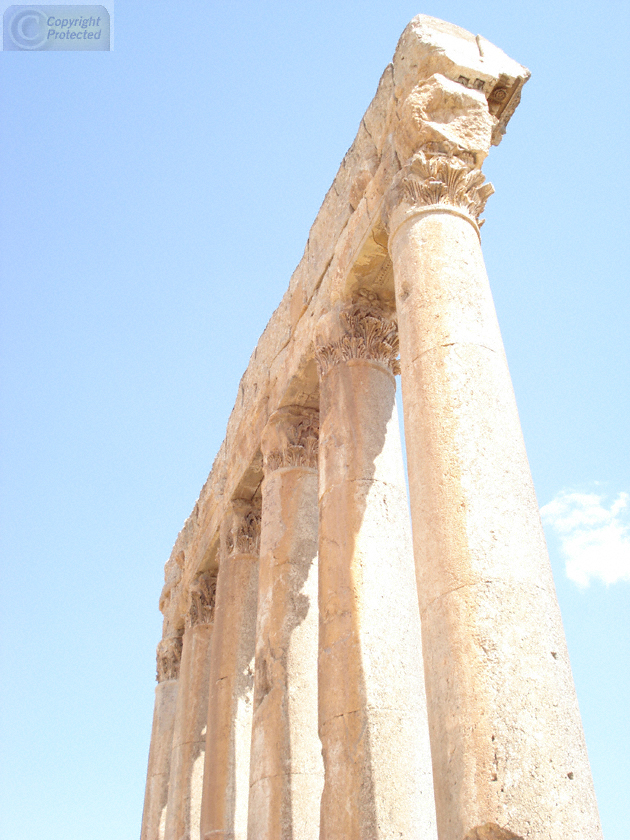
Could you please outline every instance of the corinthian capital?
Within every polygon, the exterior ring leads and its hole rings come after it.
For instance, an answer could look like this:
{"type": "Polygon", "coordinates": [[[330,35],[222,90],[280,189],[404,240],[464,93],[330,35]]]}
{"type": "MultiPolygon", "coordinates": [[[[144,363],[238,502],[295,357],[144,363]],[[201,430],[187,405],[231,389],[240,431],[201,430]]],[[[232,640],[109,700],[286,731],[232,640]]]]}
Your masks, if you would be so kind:
{"type": "Polygon", "coordinates": [[[181,659],[182,647],[182,638],[179,636],[173,636],[162,639],[158,645],[156,656],[157,671],[156,678],[158,682],[161,682],[178,678],[181,659]]]}
{"type": "Polygon", "coordinates": [[[193,582],[190,587],[189,594],[189,606],[186,618],[186,623],[188,627],[192,627],[203,624],[211,624],[214,619],[214,613],[217,577],[216,575],[207,572],[198,576],[193,582]]]}
{"type": "Polygon", "coordinates": [[[296,406],[286,406],[273,413],[263,433],[261,441],[265,472],[267,474],[280,468],[295,467],[317,468],[317,462],[319,427],[319,414],[317,410],[296,406]]]}
{"type": "Polygon", "coordinates": [[[362,290],[358,294],[354,302],[338,307],[323,317],[318,324],[316,335],[316,357],[320,377],[325,375],[334,365],[354,359],[363,359],[377,362],[388,368],[392,374],[400,373],[398,358],[399,347],[397,325],[394,313],[382,305],[377,295],[372,292],[362,290]]]}
{"type": "Polygon", "coordinates": [[[257,556],[259,552],[261,511],[260,507],[249,501],[237,499],[231,502],[229,509],[223,520],[221,528],[221,540],[224,556],[233,556],[244,554],[257,556]]]}
{"type": "Polygon", "coordinates": [[[384,214],[391,231],[398,226],[392,219],[397,210],[402,207],[404,219],[409,211],[416,212],[421,208],[442,207],[452,208],[466,215],[472,220],[480,225],[479,216],[483,212],[487,200],[494,191],[492,184],[484,183],[485,179],[480,169],[475,167],[474,159],[470,156],[448,154],[430,147],[414,155],[406,166],[397,174],[387,196],[384,209],[384,214]]]}

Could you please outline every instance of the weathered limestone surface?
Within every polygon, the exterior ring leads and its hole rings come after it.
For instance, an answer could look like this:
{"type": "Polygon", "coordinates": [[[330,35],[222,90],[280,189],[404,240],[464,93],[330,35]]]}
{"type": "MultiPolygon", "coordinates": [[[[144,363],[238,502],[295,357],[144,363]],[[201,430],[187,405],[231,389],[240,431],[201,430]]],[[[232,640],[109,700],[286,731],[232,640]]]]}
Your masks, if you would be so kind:
{"type": "Polygon", "coordinates": [[[181,586],[182,565],[172,556],[165,566],[165,582],[160,599],[160,609],[163,614],[163,637],[158,645],[156,655],[156,676],[158,683],[156,687],[153,722],[141,833],[141,840],[164,840],[172,750],[181,659],[183,625],[178,615],[177,594],[181,586]]]}
{"type": "Polygon", "coordinates": [[[399,305],[403,391],[411,499],[423,633],[440,837],[457,840],[474,827],[492,821],[523,836],[559,838],[598,837],[598,817],[558,606],[503,348],[482,261],[477,232],[466,219],[438,211],[409,218],[393,237],[392,250],[399,305]]]}
{"type": "MultiPolygon", "coordinates": [[[[465,78],[479,80],[479,90],[457,85],[437,72],[413,88],[399,109],[403,118],[394,139],[404,164],[388,195],[387,212],[400,332],[403,397],[418,586],[422,618],[431,739],[440,839],[457,840],[489,822],[523,837],[573,838],[602,836],[553,581],[509,374],[481,252],[477,219],[491,190],[478,170],[501,126],[492,110],[499,90],[510,91],[528,72],[496,56],[499,81],[487,101],[482,91],[484,55],[453,46],[444,41],[449,59],[461,65],[466,52],[465,78]]],[[[430,61],[423,77],[435,69],[430,61]]]]}
{"type": "MultiPolygon", "coordinates": [[[[311,229],[305,253],[250,360],[219,452],[204,488],[173,549],[161,602],[165,646],[180,644],[195,580],[218,571],[216,614],[209,651],[186,668],[187,691],[201,692],[206,666],[210,673],[201,839],[285,837],[308,840],[316,833],[313,802],[321,784],[312,722],[313,687],[306,664],[313,656],[313,609],[300,613],[301,596],[314,603],[314,472],[291,465],[269,466],[269,454],[294,443],[270,444],[282,413],[320,411],[322,428],[319,473],[319,732],[325,767],[320,838],[427,838],[435,832],[420,659],[424,665],[439,840],[599,840],[601,832],[562,628],[506,361],[481,255],[478,219],[492,190],[479,170],[492,145],[499,143],[530,73],[484,39],[437,19],[419,16],[408,25],[311,229]],[[398,320],[416,576],[423,642],[418,637],[417,601],[412,608],[406,504],[394,410],[394,311],[398,320]],[[263,555],[259,588],[258,513],[263,500],[263,555]]],[[[175,726],[196,734],[176,737],[171,751],[175,690],[158,689],[142,840],[162,838],[167,797],[178,802],[168,820],[192,811],[177,779],[192,779],[195,758],[181,747],[199,742],[199,718],[175,726]]]]}
{"type": "Polygon", "coordinates": [[[156,687],[154,713],[149,758],[141,834],[141,840],[163,840],[164,836],[171,757],[172,740],[176,707],[178,681],[174,679],[159,683],[156,687]]]}
{"type": "Polygon", "coordinates": [[[188,840],[199,835],[201,797],[205,750],[205,742],[208,699],[208,670],[209,660],[208,651],[212,628],[206,625],[189,629],[184,635],[177,707],[173,732],[167,814],[164,836],[166,840],[188,840]]]}
{"type": "Polygon", "coordinates": [[[320,596],[319,721],[325,769],[325,781],[321,809],[321,840],[373,840],[400,837],[428,840],[436,835],[431,766],[421,662],[421,631],[414,577],[410,529],[395,394],[398,345],[395,322],[370,293],[349,306],[335,310],[318,325],[317,356],[321,374],[320,507],[320,596]]]}
{"type": "Polygon", "coordinates": [[[246,840],[249,782],[256,616],[258,586],[258,561],[260,526],[260,512],[256,505],[236,499],[222,522],[221,545],[222,558],[217,581],[215,617],[210,656],[210,676],[206,748],[201,817],[201,840],[246,840]]]}
{"type": "Polygon", "coordinates": [[[190,604],[187,615],[186,628],[183,639],[176,713],[172,741],[171,764],[165,832],[165,840],[195,840],[199,837],[201,804],[205,754],[210,661],[209,651],[212,634],[216,577],[206,572],[197,578],[190,590],[190,604]]]}
{"type": "Polygon", "coordinates": [[[262,509],[255,680],[248,837],[252,840],[316,840],[319,836],[319,815],[323,778],[321,747],[317,732],[317,666],[318,644],[317,544],[318,524],[317,480],[318,416],[316,411],[302,408],[286,407],[273,414],[262,438],[265,477],[262,487],[262,509]]]}

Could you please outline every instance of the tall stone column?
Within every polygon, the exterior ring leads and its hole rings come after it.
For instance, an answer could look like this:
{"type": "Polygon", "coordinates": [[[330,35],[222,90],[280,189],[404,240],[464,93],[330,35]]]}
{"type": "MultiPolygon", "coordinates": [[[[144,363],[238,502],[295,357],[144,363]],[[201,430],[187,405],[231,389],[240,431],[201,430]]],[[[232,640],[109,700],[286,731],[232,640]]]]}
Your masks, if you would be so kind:
{"type": "Polygon", "coordinates": [[[171,636],[161,640],[157,649],[157,684],[155,694],[155,701],[141,834],[141,840],[163,840],[168,796],[171,755],[178,689],[178,681],[182,649],[182,640],[180,636],[171,636]]]}
{"type": "Polygon", "coordinates": [[[602,836],[558,605],[511,382],[481,252],[478,217],[490,192],[479,167],[488,150],[493,121],[491,110],[503,88],[499,85],[489,98],[435,75],[427,84],[440,108],[432,113],[426,96],[418,123],[420,135],[428,123],[435,137],[443,123],[443,140],[422,145],[403,168],[389,196],[389,248],[393,260],[400,341],[403,398],[413,529],[440,840],[475,840],[482,837],[563,840],[593,840],[602,836]],[[449,122],[449,102],[458,104],[449,122]]]}
{"type": "Polygon", "coordinates": [[[186,627],[183,640],[178,696],[174,728],[165,836],[165,840],[198,840],[200,829],[200,817],[206,741],[210,662],[210,645],[213,629],[216,576],[210,573],[203,573],[191,584],[189,597],[190,602],[186,618],[186,627]]]}
{"type": "Polygon", "coordinates": [[[364,292],[354,304],[336,309],[319,323],[316,352],[320,375],[319,524],[319,728],[325,768],[320,837],[324,840],[384,840],[397,837],[419,840],[435,837],[435,818],[423,677],[420,665],[421,635],[413,566],[409,519],[395,397],[398,344],[394,319],[380,307],[375,296],[364,292]]]}
{"type": "Polygon", "coordinates": [[[280,409],[273,414],[264,432],[261,443],[264,460],[254,702],[248,840],[316,840],[319,836],[319,816],[323,779],[323,767],[318,730],[317,680],[318,636],[318,593],[317,564],[318,506],[317,485],[318,412],[297,406],[280,409]]]}
{"type": "Polygon", "coordinates": [[[221,526],[221,557],[217,582],[214,629],[212,634],[206,751],[201,820],[201,840],[246,840],[247,830],[256,618],[258,590],[258,569],[260,522],[260,510],[250,502],[235,499],[221,526]]]}

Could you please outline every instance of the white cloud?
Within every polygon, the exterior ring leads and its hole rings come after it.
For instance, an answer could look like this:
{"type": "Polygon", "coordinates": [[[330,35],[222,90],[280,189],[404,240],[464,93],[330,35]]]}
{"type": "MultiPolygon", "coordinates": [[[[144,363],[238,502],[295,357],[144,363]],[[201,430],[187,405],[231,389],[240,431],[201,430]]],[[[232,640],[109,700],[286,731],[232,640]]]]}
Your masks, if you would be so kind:
{"type": "Polygon", "coordinates": [[[585,494],[563,491],[540,510],[543,521],[557,532],[561,541],[561,549],[565,559],[567,577],[581,587],[588,587],[592,579],[599,579],[608,585],[623,580],[630,581],[630,495],[622,491],[609,507],[605,507],[605,497],[595,494],[585,494]]]}

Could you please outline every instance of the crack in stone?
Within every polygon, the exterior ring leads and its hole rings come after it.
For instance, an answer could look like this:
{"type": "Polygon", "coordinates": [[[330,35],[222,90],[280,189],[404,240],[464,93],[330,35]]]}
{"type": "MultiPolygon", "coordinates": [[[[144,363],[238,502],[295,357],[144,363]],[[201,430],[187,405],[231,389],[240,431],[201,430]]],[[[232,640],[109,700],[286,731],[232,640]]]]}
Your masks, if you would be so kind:
{"type": "Polygon", "coordinates": [[[320,728],[320,729],[328,723],[339,718],[345,717],[351,715],[358,714],[362,709],[356,709],[358,710],[353,710],[335,715],[329,718],[321,724],[323,725],[320,728]]]}
{"type": "Polygon", "coordinates": [[[498,353],[495,349],[484,344],[471,342],[465,342],[448,342],[434,345],[431,347],[423,351],[411,360],[411,364],[413,365],[426,354],[438,349],[442,348],[459,346],[464,347],[472,347],[484,349],[494,354],[498,353]]]}
{"type": "MultiPolygon", "coordinates": [[[[463,583],[443,593],[441,593],[431,600],[421,611],[423,618],[425,613],[438,601],[447,597],[454,592],[455,592],[466,587],[472,587],[497,583],[501,583],[501,579],[490,578],[478,581],[463,583]]],[[[547,589],[542,584],[530,583],[532,588],[541,592],[547,592],[547,589]]]]}
{"type": "Polygon", "coordinates": [[[316,778],[321,778],[321,774],[316,771],[297,771],[292,770],[279,773],[260,776],[252,783],[251,787],[264,780],[282,777],[301,776],[312,776],[316,778]]]}
{"type": "MultiPolygon", "coordinates": [[[[345,479],[328,487],[319,498],[320,503],[328,494],[337,489],[348,484],[362,483],[369,486],[378,485],[388,488],[400,491],[402,494],[402,488],[400,484],[383,480],[379,478],[355,478],[351,479],[345,479]]],[[[337,541],[327,538],[333,545],[338,545],[337,541]]]]}

